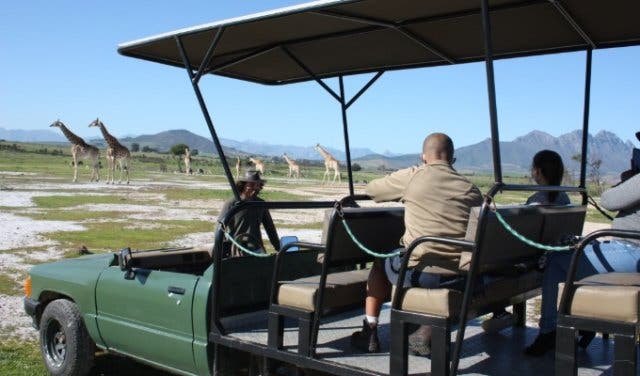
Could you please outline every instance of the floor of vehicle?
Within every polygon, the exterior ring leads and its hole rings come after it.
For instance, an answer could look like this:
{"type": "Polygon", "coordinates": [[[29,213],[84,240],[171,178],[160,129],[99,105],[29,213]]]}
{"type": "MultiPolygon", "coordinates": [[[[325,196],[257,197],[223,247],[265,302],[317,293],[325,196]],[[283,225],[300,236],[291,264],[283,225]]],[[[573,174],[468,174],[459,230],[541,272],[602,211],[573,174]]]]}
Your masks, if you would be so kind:
{"type": "MultiPolygon", "coordinates": [[[[530,327],[522,328],[508,328],[497,334],[490,335],[483,332],[480,326],[481,320],[472,320],[468,325],[465,335],[465,341],[459,369],[459,374],[492,375],[517,375],[522,376],[546,374],[554,375],[554,355],[552,351],[540,358],[528,357],[521,354],[524,347],[533,341],[537,333],[537,328],[530,327]]],[[[375,354],[365,354],[350,350],[350,336],[353,331],[359,330],[362,324],[362,310],[358,309],[343,313],[324,320],[320,329],[317,352],[322,360],[385,374],[389,373],[389,305],[384,305],[381,315],[381,324],[379,331],[382,352],[375,354]]],[[[579,375],[612,375],[613,340],[604,340],[598,335],[586,350],[578,349],[579,375]]],[[[230,336],[245,341],[267,345],[266,315],[262,314],[263,321],[248,320],[232,329],[228,328],[230,336]]],[[[410,355],[409,364],[410,375],[429,375],[430,359],[410,355]]],[[[295,352],[297,341],[297,325],[292,321],[286,323],[284,346],[289,350],[295,352]]],[[[636,373],[640,374],[640,366],[636,373]]],[[[455,339],[455,330],[452,335],[455,339]]]]}

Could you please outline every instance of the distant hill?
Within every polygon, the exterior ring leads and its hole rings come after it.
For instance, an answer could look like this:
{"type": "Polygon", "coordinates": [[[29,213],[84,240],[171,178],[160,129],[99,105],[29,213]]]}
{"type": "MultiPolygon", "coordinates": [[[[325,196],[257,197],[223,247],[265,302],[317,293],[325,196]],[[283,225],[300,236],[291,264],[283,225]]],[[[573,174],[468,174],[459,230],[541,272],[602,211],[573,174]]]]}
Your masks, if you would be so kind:
{"type": "MultiPolygon", "coordinates": [[[[582,131],[578,130],[556,137],[540,131],[533,131],[510,142],[501,142],[501,154],[504,172],[528,173],[530,169],[531,159],[536,152],[543,149],[550,149],[559,153],[562,157],[567,170],[577,171],[579,167],[578,163],[572,160],[572,157],[581,153],[581,147],[582,131]]],[[[624,141],[614,134],[607,131],[601,131],[594,135],[588,135],[588,159],[602,159],[601,171],[606,174],[617,175],[628,168],[633,146],[630,141],[624,141]]],[[[460,169],[479,171],[492,171],[491,142],[488,138],[480,143],[460,148],[456,151],[457,159],[456,167],[460,169]]]]}
{"type": "MultiPolygon", "coordinates": [[[[203,137],[186,130],[170,130],[151,135],[143,135],[135,137],[124,138],[120,140],[124,145],[129,146],[133,143],[138,143],[140,147],[147,146],[158,149],[160,151],[166,151],[170,149],[172,145],[179,143],[184,143],[188,145],[193,149],[197,149],[201,152],[208,153],[215,153],[215,148],[213,142],[208,138],[203,137]]],[[[321,155],[316,152],[313,145],[307,146],[301,146],[270,144],[248,140],[244,141],[239,141],[222,138],[220,141],[225,149],[235,154],[248,155],[275,156],[279,157],[286,153],[294,159],[301,159],[318,160],[322,159],[321,155]]],[[[352,158],[374,153],[369,149],[354,148],[352,151],[352,158]]],[[[331,148],[326,149],[342,162],[346,157],[344,151],[331,148]]]]}
{"type": "Polygon", "coordinates": [[[21,142],[64,142],[68,140],[59,132],[55,132],[48,129],[44,130],[23,130],[7,129],[0,127],[0,139],[21,142]]]}
{"type": "MultiPolygon", "coordinates": [[[[572,132],[556,137],[540,131],[533,131],[512,141],[500,143],[501,150],[502,168],[504,173],[526,174],[530,172],[531,159],[537,151],[544,149],[550,149],[558,152],[562,157],[567,170],[577,173],[580,164],[572,160],[573,156],[581,153],[582,130],[577,130],[572,132]]],[[[601,172],[608,175],[617,175],[628,168],[632,150],[634,146],[630,141],[624,141],[614,134],[607,131],[600,131],[594,136],[588,135],[588,155],[590,159],[602,159],[601,172]]],[[[493,172],[493,163],[490,138],[478,143],[456,149],[456,168],[461,171],[486,172],[493,172]]],[[[419,153],[389,158],[381,155],[370,155],[354,160],[364,168],[378,168],[383,165],[388,169],[395,169],[407,167],[419,163],[419,153]]]]}

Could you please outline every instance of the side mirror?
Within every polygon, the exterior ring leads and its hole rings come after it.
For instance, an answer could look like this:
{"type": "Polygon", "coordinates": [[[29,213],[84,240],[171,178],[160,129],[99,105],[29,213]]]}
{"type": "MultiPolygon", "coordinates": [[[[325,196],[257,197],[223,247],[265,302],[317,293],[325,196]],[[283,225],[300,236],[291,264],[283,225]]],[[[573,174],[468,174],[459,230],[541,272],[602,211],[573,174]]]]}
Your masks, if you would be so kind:
{"type": "Polygon", "coordinates": [[[135,273],[133,272],[131,262],[132,258],[132,254],[131,249],[128,247],[123,249],[118,252],[118,263],[121,270],[126,272],[124,277],[127,279],[133,279],[135,273]]]}
{"type": "MultiPolygon", "coordinates": [[[[282,250],[286,245],[290,243],[297,242],[299,237],[295,236],[282,236],[280,240],[280,246],[282,250]]],[[[288,252],[294,252],[299,250],[299,247],[295,246],[291,246],[287,251],[288,252]]]]}

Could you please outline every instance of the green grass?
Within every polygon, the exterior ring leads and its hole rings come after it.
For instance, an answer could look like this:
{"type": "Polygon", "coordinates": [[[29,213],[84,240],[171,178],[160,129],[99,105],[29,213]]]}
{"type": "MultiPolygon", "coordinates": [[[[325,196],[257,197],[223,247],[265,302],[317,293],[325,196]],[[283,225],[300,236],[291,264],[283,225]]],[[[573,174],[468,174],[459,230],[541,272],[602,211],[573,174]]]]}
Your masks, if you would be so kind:
{"type": "Polygon", "coordinates": [[[23,376],[43,376],[47,375],[43,362],[40,355],[38,344],[31,341],[25,342],[14,340],[0,341],[0,375],[23,376]]]}
{"type": "MultiPolygon", "coordinates": [[[[158,193],[164,193],[168,200],[201,200],[205,199],[216,200],[226,200],[233,196],[230,189],[195,189],[173,188],[161,190],[158,193]]],[[[270,190],[269,191],[268,186],[260,193],[260,197],[268,201],[284,201],[288,200],[292,201],[305,200],[309,200],[308,197],[280,191],[270,190]]]]}
{"type": "Polygon", "coordinates": [[[26,216],[35,220],[47,220],[70,221],[98,220],[99,219],[111,220],[116,219],[123,218],[125,213],[114,211],[88,211],[66,210],[60,210],[52,209],[45,212],[37,213],[23,213],[19,215],[26,216]]]}
{"type": "Polygon", "coordinates": [[[192,233],[213,231],[215,224],[207,221],[167,220],[160,220],[151,222],[139,221],[142,225],[149,223],[161,225],[163,228],[126,228],[131,222],[110,222],[85,224],[87,231],[58,232],[45,235],[54,240],[61,242],[64,246],[73,250],[68,252],[66,256],[70,257],[78,255],[75,250],[82,245],[93,251],[98,250],[116,250],[125,247],[130,247],[134,249],[147,249],[165,246],[167,242],[192,233]]]}
{"type": "Polygon", "coordinates": [[[312,222],[310,223],[276,223],[276,225],[279,229],[279,227],[290,229],[309,229],[320,230],[323,228],[324,224],[323,222],[312,222]]]}
{"type": "Polygon", "coordinates": [[[19,283],[7,274],[2,273],[0,276],[0,294],[11,295],[20,295],[22,292],[22,288],[19,283]]]}
{"type": "Polygon", "coordinates": [[[138,201],[132,201],[127,199],[126,197],[114,195],[108,195],[102,196],[98,195],[94,196],[90,195],[76,195],[74,196],[46,196],[34,197],[33,200],[36,205],[41,208],[61,208],[70,207],[87,204],[106,204],[141,203],[138,201]]]}

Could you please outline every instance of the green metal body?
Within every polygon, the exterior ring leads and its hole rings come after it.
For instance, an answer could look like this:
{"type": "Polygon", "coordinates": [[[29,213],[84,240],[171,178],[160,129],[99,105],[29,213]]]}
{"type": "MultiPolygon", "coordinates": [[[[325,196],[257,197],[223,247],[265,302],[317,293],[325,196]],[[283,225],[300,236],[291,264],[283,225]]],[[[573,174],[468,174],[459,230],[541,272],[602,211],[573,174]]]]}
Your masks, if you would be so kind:
{"type": "Polygon", "coordinates": [[[210,375],[207,345],[208,321],[208,301],[213,267],[209,267],[202,276],[168,271],[135,269],[131,279],[119,268],[114,254],[87,256],[38,265],[32,268],[30,272],[32,283],[32,298],[40,303],[38,318],[45,306],[54,299],[65,298],[72,300],[78,306],[90,335],[99,347],[106,349],[167,370],[173,373],[187,375],[210,375]]]}

